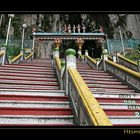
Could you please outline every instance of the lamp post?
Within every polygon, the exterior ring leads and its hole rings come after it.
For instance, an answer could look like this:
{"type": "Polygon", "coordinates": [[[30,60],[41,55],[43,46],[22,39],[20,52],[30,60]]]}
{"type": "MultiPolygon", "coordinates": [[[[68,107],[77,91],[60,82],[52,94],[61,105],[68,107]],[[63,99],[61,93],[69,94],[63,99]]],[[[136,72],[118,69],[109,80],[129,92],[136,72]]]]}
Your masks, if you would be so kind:
{"type": "Polygon", "coordinates": [[[122,47],[123,51],[123,55],[125,56],[125,52],[123,40],[122,33],[119,25],[119,32],[121,40],[122,47]]]}
{"type": "Polygon", "coordinates": [[[9,20],[8,28],[7,32],[6,41],[5,45],[7,46],[8,42],[8,39],[10,30],[11,20],[14,16],[14,14],[8,14],[9,20]]]}
{"type": "Polygon", "coordinates": [[[22,58],[21,58],[23,61],[23,50],[24,38],[25,28],[28,26],[24,23],[22,26],[22,30],[23,28],[22,33],[22,41],[21,48],[22,58]]]}

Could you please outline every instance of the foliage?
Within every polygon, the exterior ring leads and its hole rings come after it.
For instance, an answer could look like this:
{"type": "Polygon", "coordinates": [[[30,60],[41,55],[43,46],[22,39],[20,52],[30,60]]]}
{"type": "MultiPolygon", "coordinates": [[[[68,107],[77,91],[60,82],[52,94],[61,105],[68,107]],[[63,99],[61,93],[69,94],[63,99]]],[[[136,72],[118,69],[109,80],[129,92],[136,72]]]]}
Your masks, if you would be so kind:
{"type": "Polygon", "coordinates": [[[14,58],[16,56],[20,53],[20,47],[18,46],[8,46],[6,52],[7,50],[7,54],[10,59],[14,58]]]}
{"type": "Polygon", "coordinates": [[[128,53],[124,56],[127,58],[133,61],[137,61],[140,60],[140,51],[137,49],[132,49],[131,52],[128,53]]]}
{"type": "Polygon", "coordinates": [[[18,14],[16,14],[12,20],[12,25],[14,28],[14,38],[21,38],[21,32],[22,28],[21,21],[21,16],[18,14]]]}

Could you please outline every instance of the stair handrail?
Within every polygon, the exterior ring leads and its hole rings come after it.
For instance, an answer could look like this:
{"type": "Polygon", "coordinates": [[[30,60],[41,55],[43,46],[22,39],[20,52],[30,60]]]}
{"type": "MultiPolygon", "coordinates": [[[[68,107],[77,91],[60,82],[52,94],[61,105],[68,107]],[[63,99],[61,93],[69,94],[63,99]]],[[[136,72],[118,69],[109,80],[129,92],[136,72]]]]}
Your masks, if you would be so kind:
{"type": "Polygon", "coordinates": [[[116,54],[117,60],[117,62],[133,70],[140,72],[140,66],[139,61],[135,62],[131,60],[120,54],[116,54]]]}
{"type": "Polygon", "coordinates": [[[0,57],[4,55],[4,51],[0,51],[0,57]]]}
{"type": "Polygon", "coordinates": [[[19,54],[13,58],[10,62],[12,64],[14,64],[19,63],[20,59],[21,58],[23,54],[21,53],[19,54]]]}
{"type": "Polygon", "coordinates": [[[79,59],[80,61],[84,61],[84,56],[81,54],[79,54],[79,59]]]}
{"type": "Polygon", "coordinates": [[[108,55],[108,60],[114,61],[113,60],[112,56],[108,55]]]}
{"type": "Polygon", "coordinates": [[[32,58],[33,54],[33,52],[31,52],[27,57],[26,55],[24,59],[27,60],[30,58],[32,58]]]}
{"type": "Polygon", "coordinates": [[[5,52],[1,50],[0,53],[0,65],[3,65],[4,63],[4,56],[5,52]]]}
{"type": "Polygon", "coordinates": [[[90,90],[79,73],[76,68],[70,67],[68,69],[68,75],[69,79],[70,79],[68,83],[69,83],[69,93],[71,97],[72,98],[75,105],[75,110],[77,110],[76,112],[77,118],[82,118],[80,121],[79,119],[80,125],[86,125],[103,126],[112,126],[112,124],[108,118],[106,114],[100,106],[98,102],[95,98],[90,90]],[[75,100],[73,96],[75,96],[76,99],[75,100]],[[81,115],[80,113],[82,111],[81,115]],[[77,99],[76,97],[77,95],[77,99]],[[77,108],[76,106],[77,104],[77,108]],[[78,110],[82,110],[80,111],[78,110]]]}
{"type": "Polygon", "coordinates": [[[126,67],[116,63],[109,60],[105,60],[106,67],[106,71],[110,72],[112,73],[124,82],[131,86],[131,87],[135,88],[136,91],[140,91],[140,73],[130,69],[126,67]]]}
{"type": "Polygon", "coordinates": [[[98,69],[99,69],[100,66],[101,68],[102,60],[103,59],[97,58],[93,58],[87,55],[85,57],[85,61],[92,67],[98,69]]]}
{"type": "Polygon", "coordinates": [[[63,80],[64,73],[65,69],[64,66],[63,66],[61,61],[59,57],[57,56],[52,59],[54,59],[53,62],[54,60],[54,65],[56,73],[60,87],[61,91],[62,90],[64,89],[63,80]]]}
{"type": "Polygon", "coordinates": [[[92,93],[88,87],[79,73],[76,67],[76,52],[74,49],[70,48],[71,49],[67,49],[65,53],[66,53],[66,63],[65,68],[66,66],[65,76],[65,80],[64,82],[66,91],[66,95],[68,95],[71,102],[71,105],[73,109],[75,121],[78,125],[83,126],[112,126],[112,124],[101,107],[100,106],[97,100],[94,98],[92,93]]]}

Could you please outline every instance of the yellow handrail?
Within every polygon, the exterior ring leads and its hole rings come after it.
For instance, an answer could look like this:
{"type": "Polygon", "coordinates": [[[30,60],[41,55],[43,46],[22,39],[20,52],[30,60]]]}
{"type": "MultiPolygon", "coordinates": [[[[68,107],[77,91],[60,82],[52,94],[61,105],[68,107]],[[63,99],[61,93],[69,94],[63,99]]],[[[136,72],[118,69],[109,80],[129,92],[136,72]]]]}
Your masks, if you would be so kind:
{"type": "Polygon", "coordinates": [[[140,78],[140,73],[132,70],[123,66],[113,62],[109,60],[106,60],[107,63],[125,72],[137,78],[140,78]]]}
{"type": "Polygon", "coordinates": [[[111,56],[109,54],[108,57],[109,59],[113,60],[111,56]]]}
{"type": "Polygon", "coordinates": [[[4,53],[3,51],[0,51],[0,56],[5,54],[4,53]]]}
{"type": "Polygon", "coordinates": [[[69,67],[68,70],[69,74],[70,74],[75,85],[80,96],[85,107],[93,125],[98,126],[112,126],[112,124],[103,110],[100,106],[98,102],[92,94],[88,87],[76,69],[74,68],[69,67]]]}
{"type": "Polygon", "coordinates": [[[20,58],[23,54],[21,53],[15,57],[11,60],[11,63],[15,62],[16,60],[20,58]]]}
{"type": "Polygon", "coordinates": [[[80,58],[84,59],[84,57],[81,53],[80,56],[79,54],[80,58]]]}
{"type": "Polygon", "coordinates": [[[138,66],[139,65],[135,62],[131,60],[130,60],[123,56],[119,54],[118,57],[130,63],[131,64],[136,65],[134,66],[138,66]]]}
{"type": "Polygon", "coordinates": [[[92,58],[89,56],[84,56],[88,58],[86,59],[89,59],[92,63],[96,64],[96,59],[92,58]]]}
{"type": "Polygon", "coordinates": [[[61,69],[61,61],[59,57],[56,57],[54,58],[56,62],[56,65],[60,71],[61,69]]]}
{"type": "Polygon", "coordinates": [[[32,56],[33,54],[34,53],[30,53],[26,58],[25,56],[25,60],[26,60],[32,56]]]}

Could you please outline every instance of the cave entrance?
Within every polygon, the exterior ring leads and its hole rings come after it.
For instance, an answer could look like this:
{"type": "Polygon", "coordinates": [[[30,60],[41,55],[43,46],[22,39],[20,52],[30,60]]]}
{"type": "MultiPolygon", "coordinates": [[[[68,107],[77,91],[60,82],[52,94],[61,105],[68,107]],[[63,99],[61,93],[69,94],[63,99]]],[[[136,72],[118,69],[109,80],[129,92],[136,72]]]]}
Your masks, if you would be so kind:
{"type": "Polygon", "coordinates": [[[86,49],[87,51],[88,49],[88,53],[90,57],[95,58],[101,58],[102,50],[102,45],[99,41],[98,43],[98,40],[85,40],[85,42],[82,48],[82,54],[84,54],[86,49]]]}

